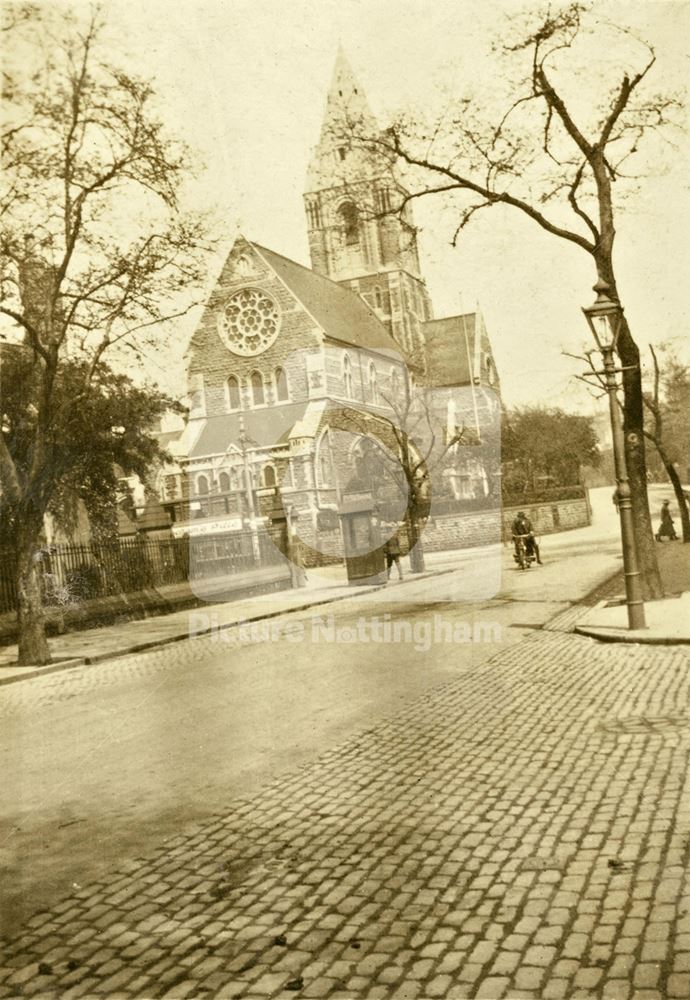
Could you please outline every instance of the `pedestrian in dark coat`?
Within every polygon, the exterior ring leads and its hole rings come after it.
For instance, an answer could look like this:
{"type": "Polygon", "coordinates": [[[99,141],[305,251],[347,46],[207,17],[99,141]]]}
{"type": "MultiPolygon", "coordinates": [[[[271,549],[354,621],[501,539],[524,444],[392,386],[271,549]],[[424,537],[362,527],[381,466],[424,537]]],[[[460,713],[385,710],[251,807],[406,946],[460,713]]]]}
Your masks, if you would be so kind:
{"type": "Polygon", "coordinates": [[[389,580],[394,562],[397,568],[399,579],[403,580],[403,573],[400,559],[401,557],[401,547],[399,537],[396,530],[387,540],[384,544],[383,549],[386,558],[387,578],[389,580]]]}
{"type": "Polygon", "coordinates": [[[662,506],[660,514],[660,526],[656,536],[657,541],[661,541],[664,536],[672,540],[676,540],[677,536],[675,529],[673,520],[670,513],[669,500],[664,500],[662,506]]]}

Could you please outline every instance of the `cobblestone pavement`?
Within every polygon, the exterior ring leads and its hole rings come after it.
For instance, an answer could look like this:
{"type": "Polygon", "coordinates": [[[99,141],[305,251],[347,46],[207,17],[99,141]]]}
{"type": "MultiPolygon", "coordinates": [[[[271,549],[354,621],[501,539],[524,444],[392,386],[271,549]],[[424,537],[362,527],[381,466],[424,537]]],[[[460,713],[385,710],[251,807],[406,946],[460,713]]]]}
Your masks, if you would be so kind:
{"type": "Polygon", "coordinates": [[[356,735],[309,765],[280,779],[250,799],[227,802],[224,814],[161,845],[157,852],[75,892],[52,910],[34,915],[15,940],[4,942],[0,996],[198,997],[423,998],[611,997],[647,1000],[690,997],[690,792],[687,766],[690,747],[690,658],[679,648],[609,647],[553,628],[542,631],[426,695],[392,718],[356,735]]]}

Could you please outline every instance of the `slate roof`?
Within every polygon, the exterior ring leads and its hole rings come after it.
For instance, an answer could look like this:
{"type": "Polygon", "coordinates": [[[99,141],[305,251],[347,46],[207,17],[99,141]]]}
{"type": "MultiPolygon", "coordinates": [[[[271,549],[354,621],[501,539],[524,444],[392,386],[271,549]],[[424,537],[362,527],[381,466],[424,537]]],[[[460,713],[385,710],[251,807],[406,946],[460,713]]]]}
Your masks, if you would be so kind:
{"type": "Polygon", "coordinates": [[[433,385],[441,386],[471,384],[472,380],[471,360],[474,354],[476,321],[476,313],[469,313],[460,316],[450,317],[425,322],[422,327],[427,346],[427,366],[426,379],[433,385]]]}
{"type": "Polygon", "coordinates": [[[394,353],[399,356],[400,352],[388,329],[358,294],[309,269],[258,244],[252,243],[254,247],[274,270],[295,296],[311,314],[328,337],[357,347],[394,353]]]}
{"type": "Polygon", "coordinates": [[[238,445],[240,434],[240,416],[242,416],[249,447],[255,446],[266,447],[285,442],[293,426],[303,415],[309,403],[305,401],[292,403],[220,415],[206,418],[205,424],[191,450],[189,457],[224,454],[231,444],[238,445]]]}

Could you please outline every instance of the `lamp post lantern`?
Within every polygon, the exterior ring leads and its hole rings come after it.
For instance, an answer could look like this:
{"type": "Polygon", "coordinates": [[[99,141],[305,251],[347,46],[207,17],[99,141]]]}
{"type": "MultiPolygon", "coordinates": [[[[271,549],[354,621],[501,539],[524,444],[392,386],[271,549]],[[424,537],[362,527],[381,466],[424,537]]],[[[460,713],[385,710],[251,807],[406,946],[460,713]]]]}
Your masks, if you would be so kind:
{"type": "Polygon", "coordinates": [[[582,308],[603,359],[603,372],[596,372],[603,376],[609,403],[619,516],[620,516],[628,622],[629,630],[646,629],[645,614],[632,515],[631,495],[625,459],[623,429],[617,395],[616,373],[622,369],[616,367],[614,355],[623,317],[623,309],[619,302],[610,297],[610,286],[601,279],[594,287],[597,297],[591,306],[582,308]]]}

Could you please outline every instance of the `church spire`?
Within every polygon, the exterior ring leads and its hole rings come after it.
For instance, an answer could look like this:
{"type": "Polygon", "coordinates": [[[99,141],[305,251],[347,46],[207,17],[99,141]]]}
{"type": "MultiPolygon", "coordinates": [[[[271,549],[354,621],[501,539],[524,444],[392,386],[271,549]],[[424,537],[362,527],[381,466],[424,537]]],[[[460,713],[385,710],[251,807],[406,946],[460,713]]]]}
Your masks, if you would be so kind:
{"type": "Polygon", "coordinates": [[[365,94],[355,76],[341,46],[339,46],[327,98],[318,146],[313,151],[307,174],[306,191],[313,191],[332,186],[339,181],[352,180],[354,171],[368,173],[366,162],[368,156],[352,156],[353,138],[364,135],[377,135],[379,130],[365,94]],[[346,175],[341,166],[347,154],[348,159],[346,175]]]}
{"type": "Polygon", "coordinates": [[[423,343],[422,324],[431,317],[431,306],[421,274],[411,211],[408,207],[401,211],[396,208],[405,190],[388,157],[377,155],[375,143],[365,141],[380,137],[380,129],[343,50],[339,48],[328,93],[320,138],[310,161],[304,197],[312,269],[351,288],[364,298],[388,326],[394,338],[408,356],[417,356],[423,343]]]}
{"type": "Polygon", "coordinates": [[[355,127],[359,132],[363,129],[376,133],[377,125],[365,95],[354,74],[341,45],[337,52],[331,83],[327,97],[326,106],[321,132],[321,143],[336,143],[355,127]]]}

